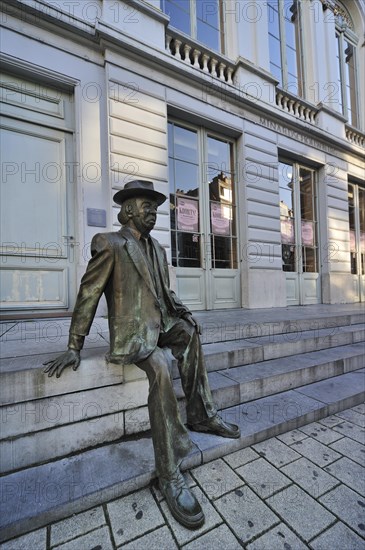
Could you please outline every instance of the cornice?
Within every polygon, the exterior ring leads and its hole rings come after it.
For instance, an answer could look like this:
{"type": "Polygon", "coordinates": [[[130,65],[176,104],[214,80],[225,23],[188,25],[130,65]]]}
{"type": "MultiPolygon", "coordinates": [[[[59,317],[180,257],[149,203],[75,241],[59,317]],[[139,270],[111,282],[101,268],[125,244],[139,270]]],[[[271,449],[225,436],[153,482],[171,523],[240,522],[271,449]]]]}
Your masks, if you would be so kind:
{"type": "Polygon", "coordinates": [[[321,111],[326,113],[337,119],[341,122],[346,123],[347,121],[347,117],[346,117],[341,113],[333,109],[327,105],[322,103],[317,104],[318,111],[321,111]]]}
{"type": "Polygon", "coordinates": [[[270,82],[276,86],[279,82],[272,74],[265,70],[253,64],[252,62],[241,56],[239,56],[236,61],[236,68],[241,66],[251,72],[270,82]]]}
{"type": "Polygon", "coordinates": [[[2,0],[0,6],[6,22],[6,16],[14,16],[23,21],[40,26],[44,23],[49,23],[68,30],[74,33],[85,36],[89,39],[95,36],[95,29],[93,24],[87,23],[73,14],[64,12],[58,8],[57,3],[48,4],[40,0],[36,1],[32,0],[26,4],[20,0],[2,0]],[[39,9],[43,6],[44,9],[39,9]]]}
{"type": "Polygon", "coordinates": [[[26,61],[13,57],[0,51],[0,63],[3,70],[12,73],[27,75],[28,79],[32,75],[35,80],[40,80],[51,85],[59,87],[63,85],[66,91],[79,84],[79,80],[57,72],[54,70],[50,70],[43,67],[37,66],[26,61]]]}

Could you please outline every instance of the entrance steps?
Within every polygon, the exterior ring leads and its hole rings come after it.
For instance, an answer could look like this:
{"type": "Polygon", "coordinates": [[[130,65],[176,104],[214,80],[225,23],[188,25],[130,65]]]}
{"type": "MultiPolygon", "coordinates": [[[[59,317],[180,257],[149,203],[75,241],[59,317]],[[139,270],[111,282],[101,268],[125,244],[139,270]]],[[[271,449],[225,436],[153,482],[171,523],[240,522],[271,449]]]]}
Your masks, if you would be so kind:
{"type": "MultiPolygon", "coordinates": [[[[107,334],[105,320],[97,320],[98,329],[90,339],[78,372],[66,371],[58,381],[44,377],[41,362],[66,348],[67,326],[63,326],[56,342],[50,343],[46,337],[23,343],[14,323],[3,337],[3,363],[0,375],[2,406],[1,454],[2,458],[2,540],[9,538],[144,486],[154,477],[154,459],[146,404],[148,389],[143,373],[134,366],[122,368],[115,365],[106,365],[104,357],[107,334]]],[[[183,464],[186,469],[364,402],[365,344],[364,316],[361,307],[347,305],[282,309],[278,310],[203,312],[196,315],[203,328],[202,338],[213,397],[224,418],[240,425],[242,434],[240,440],[230,440],[203,434],[191,433],[195,448],[183,464]]],[[[175,387],[184,417],[184,400],[175,360],[170,360],[175,387]]]]}

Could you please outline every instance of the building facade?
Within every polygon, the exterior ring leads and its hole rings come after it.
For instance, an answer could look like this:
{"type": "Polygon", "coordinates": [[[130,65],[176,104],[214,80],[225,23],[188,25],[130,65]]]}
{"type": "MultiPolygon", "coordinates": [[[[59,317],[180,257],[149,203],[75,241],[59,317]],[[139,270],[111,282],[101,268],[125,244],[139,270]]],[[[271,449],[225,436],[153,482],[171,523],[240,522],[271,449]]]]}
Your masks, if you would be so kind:
{"type": "Polygon", "coordinates": [[[364,3],[360,0],[4,0],[1,7],[1,52],[2,272],[1,298],[4,314],[58,315],[72,312],[78,285],[89,257],[89,243],[96,232],[119,230],[118,210],[111,197],[131,179],[152,179],[156,189],[170,197],[160,208],[154,235],[167,250],[172,283],[181,299],[194,310],[277,307],[292,305],[347,303],[365,301],[365,106],[364,3]]]}

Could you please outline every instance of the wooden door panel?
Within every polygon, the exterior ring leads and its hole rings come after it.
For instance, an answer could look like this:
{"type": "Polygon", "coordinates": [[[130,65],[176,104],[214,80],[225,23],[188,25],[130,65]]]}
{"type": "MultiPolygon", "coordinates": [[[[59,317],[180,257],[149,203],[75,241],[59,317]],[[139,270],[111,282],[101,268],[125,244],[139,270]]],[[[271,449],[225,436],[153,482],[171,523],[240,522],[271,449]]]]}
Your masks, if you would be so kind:
{"type": "Polygon", "coordinates": [[[3,309],[9,312],[31,311],[35,313],[39,310],[50,309],[68,309],[73,304],[74,295],[70,301],[70,285],[74,294],[75,277],[74,252],[65,236],[73,234],[73,178],[72,135],[73,115],[72,96],[13,76],[3,75],[0,84],[0,99],[1,103],[0,132],[1,162],[2,175],[1,182],[1,255],[2,281],[0,301],[3,309]]]}

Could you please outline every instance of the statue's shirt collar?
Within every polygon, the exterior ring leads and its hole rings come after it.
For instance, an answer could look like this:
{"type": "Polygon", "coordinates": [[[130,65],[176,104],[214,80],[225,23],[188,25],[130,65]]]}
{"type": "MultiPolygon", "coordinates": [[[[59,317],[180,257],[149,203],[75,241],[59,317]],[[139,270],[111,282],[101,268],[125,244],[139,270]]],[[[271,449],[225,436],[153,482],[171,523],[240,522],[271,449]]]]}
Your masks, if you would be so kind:
{"type": "Polygon", "coordinates": [[[124,230],[126,230],[138,241],[145,240],[143,241],[149,242],[150,237],[143,237],[141,233],[136,229],[125,225],[124,230]]]}

